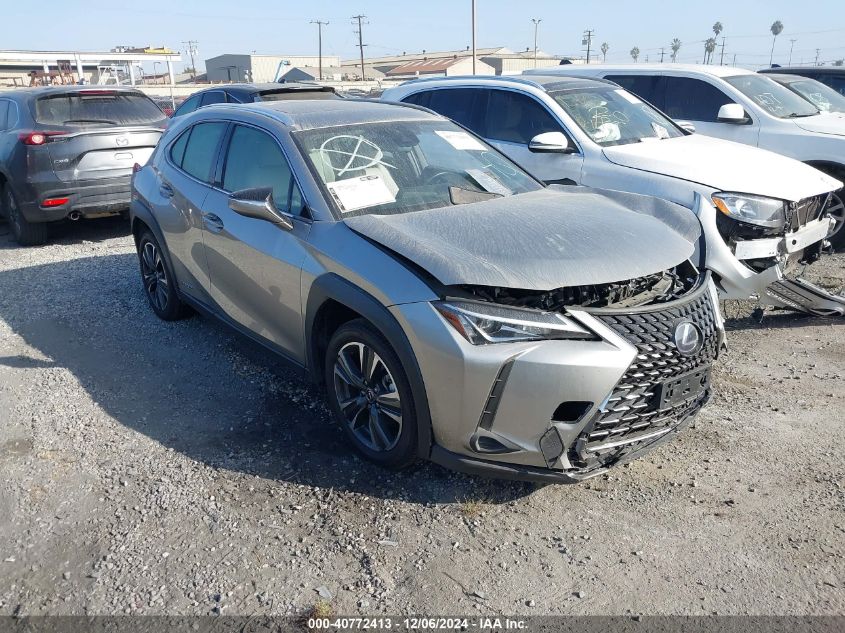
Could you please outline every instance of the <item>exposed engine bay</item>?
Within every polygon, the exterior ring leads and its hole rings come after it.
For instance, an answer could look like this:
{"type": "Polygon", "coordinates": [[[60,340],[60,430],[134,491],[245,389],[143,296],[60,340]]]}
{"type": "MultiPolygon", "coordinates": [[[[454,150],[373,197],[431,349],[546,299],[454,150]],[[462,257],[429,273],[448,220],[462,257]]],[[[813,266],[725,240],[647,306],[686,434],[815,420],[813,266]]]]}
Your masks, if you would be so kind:
{"type": "Polygon", "coordinates": [[[538,309],[546,311],[561,311],[568,307],[597,308],[625,308],[660,304],[676,300],[684,296],[694,288],[702,274],[691,262],[687,261],[682,264],[664,271],[645,276],[613,283],[568,287],[545,291],[523,290],[498,287],[472,286],[459,287],[480,300],[511,306],[538,309]]]}

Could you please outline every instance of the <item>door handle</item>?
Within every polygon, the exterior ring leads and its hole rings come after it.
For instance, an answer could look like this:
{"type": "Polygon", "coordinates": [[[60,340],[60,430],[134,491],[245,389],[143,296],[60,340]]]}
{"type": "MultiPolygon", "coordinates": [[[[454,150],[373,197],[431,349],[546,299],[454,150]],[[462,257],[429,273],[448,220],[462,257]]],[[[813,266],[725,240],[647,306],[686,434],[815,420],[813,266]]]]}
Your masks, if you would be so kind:
{"type": "Polygon", "coordinates": [[[216,214],[210,213],[203,213],[202,216],[207,228],[211,231],[217,233],[222,232],[224,228],[224,224],[222,220],[216,214]]]}
{"type": "Polygon", "coordinates": [[[170,185],[165,182],[161,182],[159,186],[159,192],[163,197],[170,198],[174,196],[174,191],[170,185]]]}

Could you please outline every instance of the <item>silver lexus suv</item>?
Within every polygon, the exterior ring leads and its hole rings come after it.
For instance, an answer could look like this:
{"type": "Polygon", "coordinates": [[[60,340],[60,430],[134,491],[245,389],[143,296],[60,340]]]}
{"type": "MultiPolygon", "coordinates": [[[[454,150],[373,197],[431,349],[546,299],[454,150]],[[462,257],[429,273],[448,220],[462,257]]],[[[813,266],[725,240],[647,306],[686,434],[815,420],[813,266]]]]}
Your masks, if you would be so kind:
{"type": "Polygon", "coordinates": [[[148,163],[134,176],[131,215],[144,289],[152,310],[165,321],[184,317],[192,308],[214,316],[293,362],[325,386],[331,410],[354,447],[382,466],[402,467],[422,457],[462,471],[539,481],[576,482],[632,458],[676,434],[701,408],[711,395],[710,370],[724,337],[715,287],[702,266],[701,225],[687,209],[651,197],[577,187],[544,186],[491,146],[443,117],[416,107],[353,100],[210,106],[180,118],[165,133],[148,163]]]}

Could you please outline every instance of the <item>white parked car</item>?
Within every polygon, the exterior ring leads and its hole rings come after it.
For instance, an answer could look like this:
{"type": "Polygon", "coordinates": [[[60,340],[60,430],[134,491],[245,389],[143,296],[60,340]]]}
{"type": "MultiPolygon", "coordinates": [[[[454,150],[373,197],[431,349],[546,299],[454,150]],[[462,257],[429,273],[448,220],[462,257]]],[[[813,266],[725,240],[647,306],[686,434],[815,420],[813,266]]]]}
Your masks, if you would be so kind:
{"type": "Polygon", "coordinates": [[[415,80],[385,91],[381,99],[424,106],[445,115],[487,140],[537,177],[549,183],[572,184],[651,195],[677,202],[695,211],[705,229],[707,266],[717,275],[724,298],[758,298],[762,304],[799,309],[819,314],[845,313],[845,301],[788,275],[801,263],[812,262],[820,256],[824,242],[836,223],[827,211],[830,193],[843,184],[811,167],[777,154],[688,132],[637,97],[609,81],[538,75],[530,77],[462,77],[415,80]]]}
{"type": "MultiPolygon", "coordinates": [[[[542,70],[559,75],[608,79],[625,88],[681,123],[691,122],[697,133],[767,149],[809,164],[840,180],[845,182],[845,118],[831,113],[822,112],[814,105],[768,77],[748,70],[725,66],[669,64],[600,65],[568,65],[542,70]]],[[[845,205],[841,204],[845,191],[836,193],[840,199],[835,235],[830,238],[837,248],[845,247],[845,205]]],[[[524,75],[536,74],[533,69],[524,75]]]]}

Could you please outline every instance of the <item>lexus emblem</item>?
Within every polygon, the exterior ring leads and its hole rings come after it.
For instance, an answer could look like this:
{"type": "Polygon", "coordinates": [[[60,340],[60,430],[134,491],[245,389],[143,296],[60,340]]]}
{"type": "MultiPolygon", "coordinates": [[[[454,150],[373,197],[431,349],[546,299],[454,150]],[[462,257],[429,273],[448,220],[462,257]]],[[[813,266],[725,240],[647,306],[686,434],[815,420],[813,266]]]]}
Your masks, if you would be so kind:
{"type": "Polygon", "coordinates": [[[117,146],[122,147],[126,147],[129,143],[129,139],[126,137],[117,137],[116,142],[117,146]]]}
{"type": "Polygon", "coordinates": [[[684,356],[691,356],[700,350],[703,344],[703,338],[700,329],[695,325],[687,320],[676,324],[673,335],[674,342],[678,352],[684,356]]]}

